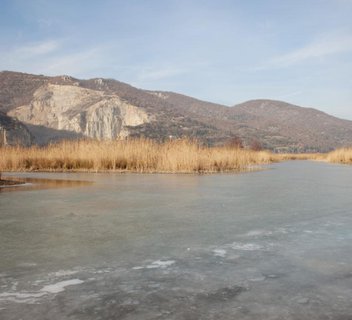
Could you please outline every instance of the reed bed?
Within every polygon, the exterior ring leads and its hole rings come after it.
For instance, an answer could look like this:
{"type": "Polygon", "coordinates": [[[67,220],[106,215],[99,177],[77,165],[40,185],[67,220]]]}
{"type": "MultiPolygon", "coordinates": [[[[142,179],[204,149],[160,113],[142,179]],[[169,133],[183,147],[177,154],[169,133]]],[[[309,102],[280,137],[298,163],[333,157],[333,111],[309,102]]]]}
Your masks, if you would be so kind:
{"type": "Polygon", "coordinates": [[[352,149],[351,147],[349,148],[344,148],[338,149],[327,154],[326,156],[326,160],[330,162],[335,163],[352,164],[352,149]]]}
{"type": "Polygon", "coordinates": [[[274,156],[276,161],[299,160],[309,160],[324,161],[333,163],[352,164],[352,147],[344,148],[337,149],[328,153],[317,153],[295,154],[277,154],[274,156]]]}
{"type": "Polygon", "coordinates": [[[256,151],[227,147],[208,147],[202,146],[195,141],[185,139],[168,141],[164,143],[159,143],[146,139],[133,139],[118,141],[98,141],[92,140],[66,141],[44,147],[33,146],[28,148],[20,147],[0,147],[0,171],[92,171],[96,172],[105,171],[135,172],[148,173],[158,172],[169,173],[223,172],[251,170],[254,166],[269,163],[275,160],[271,153],[264,151],[256,151]]]}
{"type": "Polygon", "coordinates": [[[326,159],[327,154],[321,153],[296,153],[298,154],[292,153],[284,153],[280,154],[275,154],[274,158],[278,161],[299,160],[313,160],[322,161],[326,159]]]}

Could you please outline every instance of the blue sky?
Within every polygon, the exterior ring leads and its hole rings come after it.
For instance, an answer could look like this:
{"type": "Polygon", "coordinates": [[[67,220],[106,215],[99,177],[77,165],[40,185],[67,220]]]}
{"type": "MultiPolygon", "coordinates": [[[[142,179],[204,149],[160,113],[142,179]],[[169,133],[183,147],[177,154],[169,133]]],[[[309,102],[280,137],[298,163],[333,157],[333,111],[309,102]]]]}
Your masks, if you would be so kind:
{"type": "Polygon", "coordinates": [[[0,70],[10,70],[49,75],[67,74],[80,78],[107,77],[129,83],[140,88],[175,91],[206,100],[230,105],[257,98],[279,99],[307,107],[313,107],[337,116],[352,119],[352,0],[140,0],[59,0],[0,0],[0,70]]]}

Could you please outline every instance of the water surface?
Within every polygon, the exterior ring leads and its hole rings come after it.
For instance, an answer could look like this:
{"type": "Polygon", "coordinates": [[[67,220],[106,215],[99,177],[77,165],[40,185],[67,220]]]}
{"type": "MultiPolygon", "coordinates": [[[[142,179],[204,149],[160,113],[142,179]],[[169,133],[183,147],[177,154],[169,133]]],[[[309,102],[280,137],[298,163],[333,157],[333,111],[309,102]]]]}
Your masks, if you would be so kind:
{"type": "Polygon", "coordinates": [[[301,319],[352,319],[352,167],[305,161],[298,161],[271,165],[269,170],[240,174],[198,175],[80,174],[38,173],[15,174],[20,178],[65,180],[93,182],[75,186],[62,184],[59,188],[19,189],[15,192],[0,192],[0,319],[301,319]]]}

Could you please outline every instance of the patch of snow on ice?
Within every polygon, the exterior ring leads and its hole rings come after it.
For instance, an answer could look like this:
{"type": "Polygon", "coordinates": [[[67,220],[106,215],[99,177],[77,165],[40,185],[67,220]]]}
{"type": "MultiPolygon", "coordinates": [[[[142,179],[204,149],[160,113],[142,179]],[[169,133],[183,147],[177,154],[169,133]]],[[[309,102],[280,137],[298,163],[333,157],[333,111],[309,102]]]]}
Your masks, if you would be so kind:
{"type": "Polygon", "coordinates": [[[263,247],[257,244],[251,243],[241,243],[235,242],[231,244],[230,247],[235,250],[251,251],[262,250],[263,248],[263,247]]]}
{"type": "Polygon", "coordinates": [[[249,281],[255,282],[264,281],[266,278],[263,276],[259,276],[254,278],[249,279],[249,281]]]}
{"type": "Polygon", "coordinates": [[[248,232],[247,231],[246,236],[268,236],[273,234],[273,232],[265,230],[253,230],[248,232]]]}
{"type": "Polygon", "coordinates": [[[37,264],[33,262],[25,262],[21,263],[17,266],[22,267],[33,267],[37,266],[37,264]]]}
{"type": "Polygon", "coordinates": [[[54,276],[59,277],[61,277],[71,275],[78,273],[78,271],[72,270],[60,270],[56,272],[55,271],[54,276]]]}
{"type": "Polygon", "coordinates": [[[54,293],[58,293],[64,291],[66,286],[77,285],[82,283],[85,282],[79,279],[72,279],[70,280],[62,281],[54,284],[45,286],[40,290],[41,292],[54,293]]]}
{"type": "Polygon", "coordinates": [[[213,253],[215,256],[224,258],[226,256],[227,252],[226,250],[222,249],[215,249],[214,248],[213,253]]]}
{"type": "Polygon", "coordinates": [[[48,293],[41,292],[38,293],[32,292],[5,292],[0,294],[0,301],[6,301],[20,303],[34,303],[40,298],[47,294],[48,293]]]}
{"type": "Polygon", "coordinates": [[[173,260],[157,260],[146,266],[147,270],[148,269],[162,268],[163,269],[168,267],[174,264],[176,262],[173,260]]]}
{"type": "Polygon", "coordinates": [[[136,266],[132,268],[133,270],[150,269],[164,269],[169,267],[175,263],[175,261],[173,260],[157,260],[145,266],[136,266]]]}
{"type": "MultiPolygon", "coordinates": [[[[32,304],[37,303],[39,299],[49,294],[55,294],[64,291],[67,286],[75,285],[83,283],[84,281],[77,279],[73,279],[69,280],[63,281],[53,284],[44,286],[43,288],[38,291],[30,292],[32,291],[14,292],[6,292],[0,293],[0,302],[3,301],[19,303],[23,303],[32,304]]],[[[11,288],[12,290],[16,290],[16,286],[11,288]]],[[[38,281],[34,282],[37,283],[38,281]]]]}
{"type": "Polygon", "coordinates": [[[132,268],[134,270],[140,270],[145,268],[142,266],[137,266],[132,268]]]}

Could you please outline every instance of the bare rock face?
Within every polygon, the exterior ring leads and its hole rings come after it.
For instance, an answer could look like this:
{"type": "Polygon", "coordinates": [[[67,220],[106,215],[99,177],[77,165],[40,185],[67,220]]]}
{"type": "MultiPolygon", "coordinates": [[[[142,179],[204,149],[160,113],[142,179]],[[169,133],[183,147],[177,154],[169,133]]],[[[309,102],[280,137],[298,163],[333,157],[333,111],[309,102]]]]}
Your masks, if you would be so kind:
{"type": "Polygon", "coordinates": [[[30,146],[33,139],[29,131],[23,124],[16,120],[0,112],[0,146],[13,145],[30,146]]]}
{"type": "Polygon", "coordinates": [[[45,84],[34,92],[33,98],[29,104],[20,106],[8,112],[9,116],[14,117],[25,123],[42,126],[54,129],[72,131],[83,134],[88,137],[100,139],[113,139],[126,137],[129,133],[128,128],[150,122],[147,114],[144,110],[126,102],[121,100],[117,95],[109,95],[101,91],[92,90],[70,85],[45,84]]]}

